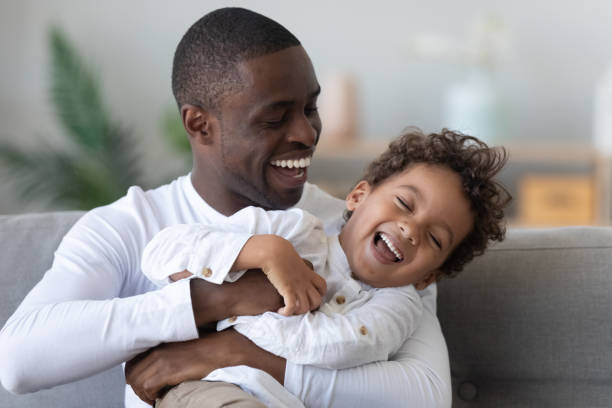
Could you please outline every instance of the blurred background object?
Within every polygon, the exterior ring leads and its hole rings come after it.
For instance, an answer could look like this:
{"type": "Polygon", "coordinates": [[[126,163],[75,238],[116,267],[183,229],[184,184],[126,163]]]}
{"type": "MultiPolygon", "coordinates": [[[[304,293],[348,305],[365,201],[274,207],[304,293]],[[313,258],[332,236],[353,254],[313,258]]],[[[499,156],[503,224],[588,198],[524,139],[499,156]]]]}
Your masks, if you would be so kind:
{"type": "MultiPolygon", "coordinates": [[[[183,33],[198,17],[220,6],[240,6],[251,8],[281,22],[300,39],[310,56],[323,86],[321,100],[324,133],[311,170],[312,179],[340,196],[358,179],[365,164],[408,124],[430,132],[446,127],[458,127],[471,116],[479,127],[470,130],[491,143],[507,145],[512,158],[502,178],[517,198],[510,214],[516,224],[531,224],[523,206],[541,195],[533,193],[532,182],[543,183],[542,192],[558,178],[583,178],[580,189],[588,188],[589,224],[610,223],[610,155],[601,149],[594,126],[596,91],[612,59],[612,3],[602,0],[579,2],[547,0],[537,1],[491,2],[484,0],[449,1],[433,0],[427,2],[382,0],[375,2],[314,0],[305,4],[275,0],[263,2],[209,0],[186,0],[178,4],[160,0],[126,2],[113,0],[103,2],[7,0],[0,3],[0,98],[0,140],[28,151],[42,142],[35,135],[43,135],[46,143],[58,149],[68,148],[61,121],[57,119],[49,93],[51,83],[46,36],[51,25],[62,28],[89,66],[95,67],[101,95],[114,122],[130,130],[130,144],[140,159],[141,185],[153,186],[189,170],[190,157],[175,109],[169,81],[174,50],[183,33]],[[341,143],[332,143],[334,131],[341,143]],[[333,101],[330,109],[324,107],[325,101],[333,101]]],[[[0,214],[46,209],[38,200],[23,201],[4,180],[0,186],[0,214]]],[[[573,223],[572,218],[557,217],[555,223],[573,223]]],[[[8,170],[0,166],[0,178],[8,170]]]]}
{"type": "Polygon", "coordinates": [[[34,137],[36,145],[25,149],[12,141],[0,141],[0,160],[3,182],[12,185],[23,202],[35,202],[43,209],[74,209],[85,210],[109,203],[121,197],[131,185],[141,184],[140,173],[137,160],[137,148],[126,128],[112,118],[100,94],[101,85],[94,74],[81,58],[60,29],[52,28],[47,36],[50,53],[51,102],[65,136],[64,146],[58,147],[44,136],[34,137]]]}
{"type": "Polygon", "coordinates": [[[319,113],[323,126],[318,147],[321,148],[344,148],[347,146],[355,145],[359,136],[358,113],[358,108],[359,100],[355,80],[352,75],[347,71],[331,74],[324,78],[319,78],[322,89],[324,89],[318,102],[319,113]]]}
{"type": "Polygon", "coordinates": [[[430,32],[416,34],[408,39],[407,53],[409,57],[435,61],[450,64],[458,71],[463,71],[462,78],[448,86],[444,94],[442,104],[442,122],[444,126],[477,137],[490,144],[503,144],[507,135],[507,116],[503,93],[499,86],[496,71],[507,62],[512,51],[510,33],[503,20],[497,15],[485,14],[477,17],[469,24],[466,38],[461,39],[430,32]]]}

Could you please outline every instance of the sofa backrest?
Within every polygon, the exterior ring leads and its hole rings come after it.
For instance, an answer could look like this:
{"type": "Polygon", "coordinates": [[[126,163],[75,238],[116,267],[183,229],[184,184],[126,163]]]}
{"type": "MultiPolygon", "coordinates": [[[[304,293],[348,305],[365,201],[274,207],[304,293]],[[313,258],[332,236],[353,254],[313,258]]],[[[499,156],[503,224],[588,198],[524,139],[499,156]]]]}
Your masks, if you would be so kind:
{"type": "Polygon", "coordinates": [[[453,407],[612,407],[612,228],[568,227],[567,228],[510,230],[506,240],[474,260],[457,278],[439,282],[438,313],[449,350],[454,393],[453,407]]]}
{"type": "MultiPolygon", "coordinates": [[[[510,230],[506,240],[472,262],[457,278],[439,282],[438,313],[449,349],[454,395],[452,407],[612,407],[612,352],[612,318],[612,228],[575,227],[554,229],[510,230]]],[[[82,213],[77,212],[0,216],[0,326],[11,315],[23,298],[51,264],[53,254],[63,236],[82,213]]],[[[51,407],[119,407],[123,405],[124,381],[121,367],[115,368],[87,379],[24,396],[15,396],[0,388],[0,408],[51,407]]]]}
{"type": "MultiPolygon", "coordinates": [[[[54,252],[61,239],[72,225],[83,214],[79,212],[59,212],[57,213],[31,214],[12,216],[0,216],[0,312],[0,327],[3,325],[29,291],[41,278],[52,262],[54,252]]],[[[51,407],[76,408],[89,407],[96,408],[123,407],[124,381],[121,366],[117,367],[84,380],[27,395],[15,396],[0,387],[0,408],[26,408],[51,407]]]]}

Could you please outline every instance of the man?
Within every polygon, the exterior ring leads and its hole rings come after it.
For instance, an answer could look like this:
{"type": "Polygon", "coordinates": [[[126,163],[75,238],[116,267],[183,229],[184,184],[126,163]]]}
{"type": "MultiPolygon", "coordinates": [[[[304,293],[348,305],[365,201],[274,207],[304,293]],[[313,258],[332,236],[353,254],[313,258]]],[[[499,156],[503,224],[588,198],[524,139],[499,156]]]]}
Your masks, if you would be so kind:
{"type": "MultiPolygon", "coordinates": [[[[322,128],[315,105],[320,89],[310,59],[296,38],[283,27],[268,18],[244,9],[226,8],[207,14],[190,28],[176,49],[173,71],[173,89],[192,148],[194,165],[191,174],[150,192],[133,186],[121,200],[87,213],[65,237],[56,254],[52,268],[26,298],[3,329],[0,338],[0,357],[3,361],[2,386],[16,393],[28,392],[85,377],[131,359],[126,366],[126,407],[142,404],[134,394],[151,405],[170,386],[202,378],[216,368],[244,364],[269,374],[308,406],[450,406],[450,380],[446,348],[435,313],[435,284],[421,294],[425,308],[422,324],[391,361],[336,371],[294,365],[262,350],[233,330],[199,336],[197,328],[233,315],[256,314],[281,307],[279,297],[261,273],[251,271],[237,282],[218,286],[199,280],[181,280],[158,290],[140,272],[139,263],[144,246],[161,228],[180,223],[222,223],[225,217],[250,204],[268,209],[282,209],[297,205],[320,217],[329,231],[339,230],[342,204],[306,182],[308,165],[322,128]]],[[[228,242],[226,253],[217,255],[221,260],[240,247],[228,242]]],[[[214,263],[201,272],[207,275],[221,273],[214,263]]],[[[240,389],[229,389],[227,394],[249,399],[240,389]]]]}

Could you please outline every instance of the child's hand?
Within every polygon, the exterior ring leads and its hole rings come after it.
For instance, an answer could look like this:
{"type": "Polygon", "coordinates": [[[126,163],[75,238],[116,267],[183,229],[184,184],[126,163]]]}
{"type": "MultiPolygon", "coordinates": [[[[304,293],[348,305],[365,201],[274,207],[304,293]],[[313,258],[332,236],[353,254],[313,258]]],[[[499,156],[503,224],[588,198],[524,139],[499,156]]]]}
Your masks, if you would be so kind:
{"type": "Polygon", "coordinates": [[[326,290],[326,283],[324,279],[314,271],[310,262],[302,259],[296,254],[298,261],[294,263],[296,259],[285,251],[283,260],[278,258],[274,260],[274,265],[268,270],[264,270],[270,281],[283,298],[285,306],[279,309],[278,313],[287,316],[298,314],[302,314],[319,307],[326,290]]]}
{"type": "Polygon", "coordinates": [[[262,269],[272,284],[283,298],[285,306],[279,309],[278,313],[287,316],[295,314],[302,314],[315,309],[321,304],[322,297],[326,291],[326,281],[312,270],[312,265],[300,257],[290,242],[281,237],[273,235],[257,235],[250,238],[245,245],[244,249],[251,250],[256,247],[261,261],[255,266],[262,269]]]}

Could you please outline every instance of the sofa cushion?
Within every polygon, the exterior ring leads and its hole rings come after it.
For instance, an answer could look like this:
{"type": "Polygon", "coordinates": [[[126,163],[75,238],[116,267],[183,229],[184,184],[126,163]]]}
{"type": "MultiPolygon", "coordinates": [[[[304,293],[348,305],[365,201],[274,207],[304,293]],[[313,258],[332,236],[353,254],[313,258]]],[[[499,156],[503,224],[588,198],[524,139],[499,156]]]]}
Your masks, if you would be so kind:
{"type": "MultiPolygon", "coordinates": [[[[83,214],[80,212],[60,212],[54,213],[0,216],[0,250],[2,254],[0,268],[0,325],[3,325],[29,291],[41,278],[43,274],[51,265],[54,253],[61,239],[72,225],[83,214]]],[[[22,396],[15,396],[0,387],[0,408],[69,407],[98,407],[103,408],[123,406],[124,380],[121,366],[81,381],[22,396]]]]}
{"type": "Polygon", "coordinates": [[[449,350],[454,392],[453,407],[612,407],[612,357],[610,340],[612,333],[612,228],[567,227],[555,229],[517,229],[509,231],[506,241],[490,249],[484,256],[477,258],[455,279],[444,280],[439,283],[438,313],[449,350]]]}

